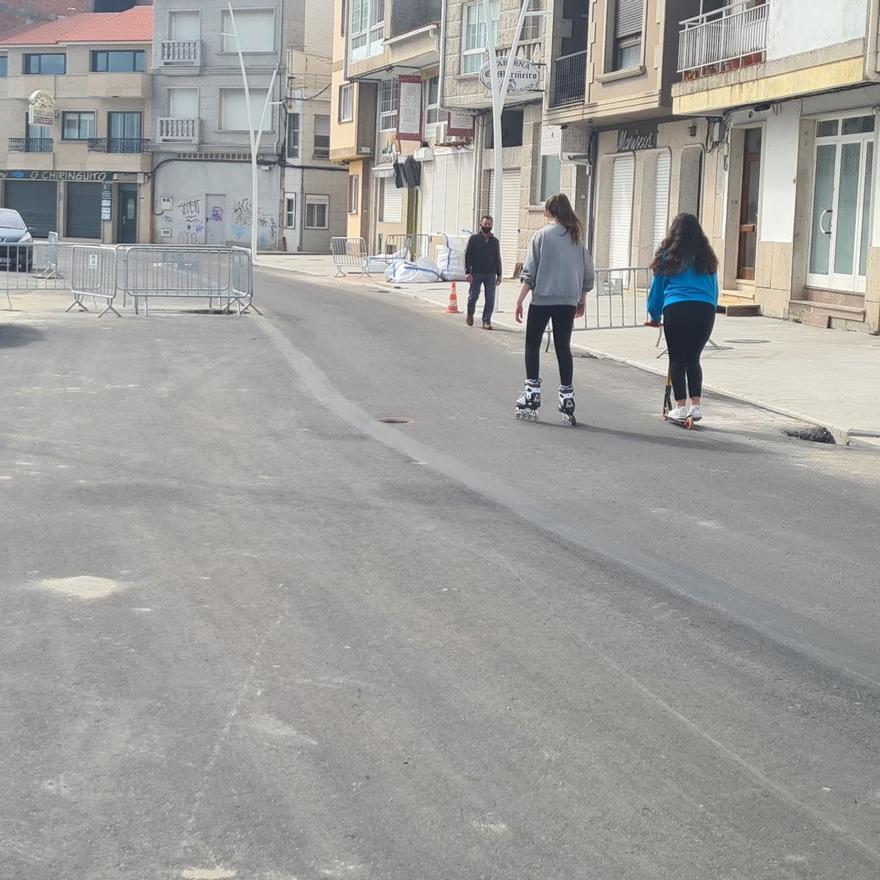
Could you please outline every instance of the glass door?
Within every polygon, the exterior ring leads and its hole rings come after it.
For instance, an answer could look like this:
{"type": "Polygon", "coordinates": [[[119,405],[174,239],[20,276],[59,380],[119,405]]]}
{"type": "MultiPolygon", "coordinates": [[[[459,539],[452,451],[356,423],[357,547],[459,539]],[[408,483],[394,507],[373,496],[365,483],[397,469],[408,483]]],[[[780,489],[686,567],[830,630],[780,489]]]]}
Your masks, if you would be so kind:
{"type": "Polygon", "coordinates": [[[811,218],[812,227],[808,285],[844,291],[864,292],[868,253],[874,162],[874,115],[820,121],[817,125],[817,143],[815,156],[813,204],[811,218]]]}
{"type": "Polygon", "coordinates": [[[761,169],[762,129],[756,128],[745,131],[744,139],[743,169],[742,173],[737,268],[737,279],[754,280],[757,251],[758,234],[757,229],[759,206],[759,196],[761,169]]]}

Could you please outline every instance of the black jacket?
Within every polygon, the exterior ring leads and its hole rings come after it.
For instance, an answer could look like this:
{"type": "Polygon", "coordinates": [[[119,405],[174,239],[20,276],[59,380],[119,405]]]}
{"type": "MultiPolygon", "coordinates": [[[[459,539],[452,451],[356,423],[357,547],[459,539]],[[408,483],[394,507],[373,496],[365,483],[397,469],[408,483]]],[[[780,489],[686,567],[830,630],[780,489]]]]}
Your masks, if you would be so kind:
{"type": "Polygon", "coordinates": [[[484,275],[496,275],[498,279],[502,277],[502,266],[499,240],[491,233],[487,239],[481,232],[470,236],[465,253],[465,270],[467,274],[484,275]]]}

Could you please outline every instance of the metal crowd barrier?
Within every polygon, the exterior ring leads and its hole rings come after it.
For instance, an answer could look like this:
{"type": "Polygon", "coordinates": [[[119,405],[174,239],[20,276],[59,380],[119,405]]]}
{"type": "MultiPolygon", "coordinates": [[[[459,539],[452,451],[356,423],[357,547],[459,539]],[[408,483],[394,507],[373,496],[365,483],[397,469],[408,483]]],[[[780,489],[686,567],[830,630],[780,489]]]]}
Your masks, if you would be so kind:
{"type": "Polygon", "coordinates": [[[368,274],[368,262],[369,256],[365,240],[359,237],[332,237],[331,242],[331,251],[336,271],[335,277],[341,277],[347,274],[346,270],[357,270],[358,274],[362,277],[368,274]]]}
{"type": "Polygon", "coordinates": [[[143,301],[145,315],[149,313],[149,299],[154,298],[208,299],[210,308],[215,298],[226,311],[231,311],[234,303],[239,315],[253,307],[253,277],[250,250],[243,248],[146,245],[117,246],[117,251],[121,264],[116,274],[117,284],[122,291],[124,305],[130,297],[133,301],[138,315],[143,301]]]}
{"type": "Polygon", "coordinates": [[[61,290],[68,289],[64,271],[69,269],[69,254],[65,255],[67,259],[66,265],[58,246],[57,235],[54,240],[22,243],[0,243],[0,292],[6,296],[9,308],[12,308],[11,293],[17,291],[61,290]]]}
{"type": "MultiPolygon", "coordinates": [[[[646,319],[646,303],[653,276],[652,269],[645,267],[628,267],[617,269],[596,269],[594,289],[587,294],[583,325],[575,327],[575,331],[629,328],[643,326],[646,319]]],[[[548,327],[546,349],[548,352],[552,338],[551,328],[548,327]]]]}
{"type": "Polygon", "coordinates": [[[412,261],[429,256],[431,240],[430,234],[410,234],[394,233],[385,235],[382,239],[380,250],[381,254],[388,259],[393,256],[412,261]]]}
{"type": "Polygon", "coordinates": [[[104,300],[106,305],[99,318],[110,311],[121,317],[113,304],[117,294],[117,249],[111,246],[74,245],[69,248],[71,255],[71,263],[69,288],[75,298],[65,311],[77,307],[84,312],[89,310],[82,301],[86,297],[91,297],[94,304],[99,299],[104,300]]]}
{"type": "Polygon", "coordinates": [[[85,300],[90,299],[96,306],[101,299],[106,305],[100,316],[110,311],[120,315],[114,304],[119,291],[123,296],[123,306],[131,298],[139,315],[142,303],[146,315],[152,298],[186,298],[207,299],[211,307],[215,299],[228,312],[236,308],[239,315],[250,309],[258,311],[253,304],[253,270],[250,250],[245,248],[145,245],[91,245],[60,242],[56,233],[51,233],[49,240],[10,245],[0,243],[0,296],[5,292],[9,308],[13,308],[11,291],[70,290],[74,300],[67,309],[77,308],[88,311],[85,300]]]}

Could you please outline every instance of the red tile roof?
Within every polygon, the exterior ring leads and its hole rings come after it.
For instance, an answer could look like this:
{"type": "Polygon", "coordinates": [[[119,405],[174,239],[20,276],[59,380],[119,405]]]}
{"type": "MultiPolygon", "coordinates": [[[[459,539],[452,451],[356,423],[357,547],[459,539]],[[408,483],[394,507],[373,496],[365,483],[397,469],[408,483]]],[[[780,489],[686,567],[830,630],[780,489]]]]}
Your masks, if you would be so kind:
{"type": "Polygon", "coordinates": [[[126,11],[118,13],[87,13],[36,25],[30,25],[11,31],[0,37],[0,46],[37,46],[76,43],[147,43],[152,41],[153,25],[153,8],[149,6],[136,6],[126,11]]]}

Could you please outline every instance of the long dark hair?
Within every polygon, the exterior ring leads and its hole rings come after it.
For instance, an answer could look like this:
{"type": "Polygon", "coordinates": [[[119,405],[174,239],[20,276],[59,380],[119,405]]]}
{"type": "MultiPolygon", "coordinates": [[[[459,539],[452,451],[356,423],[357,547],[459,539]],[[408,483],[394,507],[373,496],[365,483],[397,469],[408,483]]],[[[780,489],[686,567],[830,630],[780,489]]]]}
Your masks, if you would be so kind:
{"type": "Polygon", "coordinates": [[[682,213],[675,217],[666,236],[657,250],[651,268],[656,274],[666,276],[675,275],[686,269],[693,269],[700,274],[715,274],[718,269],[718,259],[696,217],[692,214],[682,213]]]}
{"type": "Polygon", "coordinates": [[[547,213],[563,226],[571,237],[573,243],[578,244],[583,238],[583,225],[575,213],[567,195],[560,193],[547,198],[544,206],[547,213]]]}

